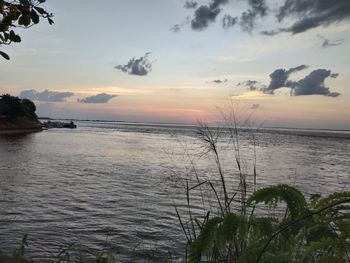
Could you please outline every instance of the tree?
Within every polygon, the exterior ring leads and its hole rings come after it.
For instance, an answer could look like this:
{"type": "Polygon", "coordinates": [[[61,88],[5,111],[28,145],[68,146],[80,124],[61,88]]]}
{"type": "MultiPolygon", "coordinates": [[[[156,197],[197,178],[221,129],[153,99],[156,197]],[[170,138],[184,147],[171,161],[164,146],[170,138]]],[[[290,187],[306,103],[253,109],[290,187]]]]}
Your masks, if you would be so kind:
{"type": "Polygon", "coordinates": [[[5,118],[8,120],[14,120],[21,117],[25,117],[29,119],[35,120],[37,119],[37,115],[35,114],[36,108],[35,104],[31,101],[27,99],[21,99],[17,97],[12,96],[8,94],[3,94],[5,95],[0,96],[0,118],[5,118]]]}
{"type": "MultiPolygon", "coordinates": [[[[9,45],[13,43],[17,43],[21,42],[21,37],[13,29],[20,28],[28,28],[36,24],[38,24],[41,18],[47,19],[50,25],[54,23],[52,19],[53,14],[48,12],[43,8],[39,6],[47,0],[11,0],[13,1],[0,0],[0,47],[4,45],[9,45]]],[[[9,61],[10,57],[6,53],[0,50],[0,55],[9,61]]]]}
{"type": "Polygon", "coordinates": [[[35,104],[30,100],[28,99],[22,99],[21,102],[24,113],[25,116],[31,119],[37,119],[37,115],[35,114],[36,108],[35,104]]]}

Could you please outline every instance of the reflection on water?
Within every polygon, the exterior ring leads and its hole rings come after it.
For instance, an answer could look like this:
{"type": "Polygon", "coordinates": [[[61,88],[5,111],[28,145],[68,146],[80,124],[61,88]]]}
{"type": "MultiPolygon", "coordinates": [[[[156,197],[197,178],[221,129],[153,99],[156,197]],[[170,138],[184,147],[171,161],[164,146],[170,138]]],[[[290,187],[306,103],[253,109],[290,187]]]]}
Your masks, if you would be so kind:
{"type": "MultiPolygon", "coordinates": [[[[183,198],[181,184],[177,183],[177,176],[183,176],[190,162],[184,153],[184,148],[189,148],[190,153],[201,149],[194,135],[193,129],[184,127],[148,126],[85,122],[78,124],[78,129],[74,130],[54,129],[34,134],[0,137],[0,250],[6,251],[17,246],[24,233],[29,233],[30,255],[42,257],[57,249],[62,244],[77,243],[93,248],[101,248],[105,246],[107,237],[109,246],[119,254],[118,258],[126,260],[131,250],[141,242],[147,247],[156,247],[161,251],[173,250],[181,251],[185,241],[174,211],[173,202],[179,203],[183,198]]],[[[326,193],[334,190],[349,189],[350,139],[330,138],[263,133],[255,134],[257,142],[257,159],[258,181],[260,185],[288,182],[294,184],[306,192],[315,192],[326,193]]],[[[235,182],[235,171],[231,169],[233,161],[230,149],[221,141],[223,164],[229,182],[235,182]]],[[[202,158],[196,161],[200,176],[207,177],[215,176],[215,168],[210,158],[202,158]]],[[[251,165],[253,158],[251,153],[252,145],[249,137],[244,135],[241,139],[241,147],[248,150],[245,156],[247,172],[252,173],[251,165]]]]}

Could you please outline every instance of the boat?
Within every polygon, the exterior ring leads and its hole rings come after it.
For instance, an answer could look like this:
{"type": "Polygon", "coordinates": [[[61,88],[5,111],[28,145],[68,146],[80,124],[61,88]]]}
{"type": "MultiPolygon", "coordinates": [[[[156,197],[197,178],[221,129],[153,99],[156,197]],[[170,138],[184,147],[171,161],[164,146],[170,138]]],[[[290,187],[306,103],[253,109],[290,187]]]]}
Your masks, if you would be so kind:
{"type": "Polygon", "coordinates": [[[48,121],[43,123],[43,127],[47,129],[54,128],[68,128],[72,129],[77,128],[77,125],[72,121],[67,123],[58,121],[50,121],[50,120],[48,121]]]}

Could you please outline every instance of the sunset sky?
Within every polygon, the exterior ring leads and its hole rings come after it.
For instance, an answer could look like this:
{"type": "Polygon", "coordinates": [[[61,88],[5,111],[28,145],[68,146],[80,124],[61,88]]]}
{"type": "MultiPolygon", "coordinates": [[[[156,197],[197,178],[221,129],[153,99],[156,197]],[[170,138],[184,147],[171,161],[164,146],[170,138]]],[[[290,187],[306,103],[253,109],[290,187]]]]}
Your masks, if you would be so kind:
{"type": "Polygon", "coordinates": [[[350,0],[213,0],[203,1],[167,0],[106,0],[102,1],[86,0],[49,0],[43,6],[54,15],[54,24],[50,25],[44,20],[30,29],[18,31],[22,38],[22,43],[0,48],[11,56],[11,61],[0,59],[0,92],[33,99],[38,107],[38,115],[47,117],[133,121],[194,123],[198,120],[217,121],[220,117],[217,108],[225,109],[231,100],[242,111],[254,111],[256,121],[266,126],[274,126],[312,128],[350,129],[350,0]]]}

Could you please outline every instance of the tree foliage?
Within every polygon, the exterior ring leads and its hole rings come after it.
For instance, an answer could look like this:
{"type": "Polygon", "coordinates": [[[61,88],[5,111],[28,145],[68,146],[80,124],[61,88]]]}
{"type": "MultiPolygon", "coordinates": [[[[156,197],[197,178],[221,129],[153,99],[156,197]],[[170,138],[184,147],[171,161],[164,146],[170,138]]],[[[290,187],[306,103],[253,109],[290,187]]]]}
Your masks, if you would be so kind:
{"type": "Polygon", "coordinates": [[[35,114],[36,108],[35,104],[31,101],[27,99],[21,99],[17,97],[12,96],[8,94],[3,94],[5,95],[0,96],[0,118],[5,118],[8,120],[14,120],[21,117],[26,117],[30,119],[36,120],[37,119],[37,115],[35,114]]]}
{"type": "MultiPolygon", "coordinates": [[[[21,28],[28,28],[40,22],[40,19],[47,19],[49,24],[53,24],[54,23],[52,19],[53,15],[40,6],[42,4],[47,0],[14,0],[10,1],[4,0],[0,0],[0,47],[4,45],[9,45],[13,43],[17,43],[21,42],[21,38],[15,31],[16,29],[21,28]]],[[[7,53],[0,50],[0,55],[7,60],[11,59],[10,58],[7,53]]]]}

